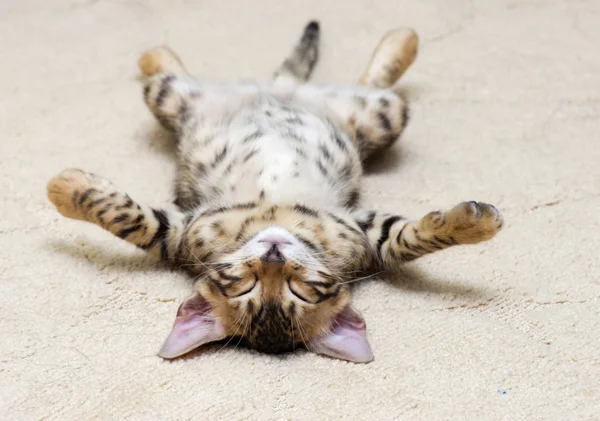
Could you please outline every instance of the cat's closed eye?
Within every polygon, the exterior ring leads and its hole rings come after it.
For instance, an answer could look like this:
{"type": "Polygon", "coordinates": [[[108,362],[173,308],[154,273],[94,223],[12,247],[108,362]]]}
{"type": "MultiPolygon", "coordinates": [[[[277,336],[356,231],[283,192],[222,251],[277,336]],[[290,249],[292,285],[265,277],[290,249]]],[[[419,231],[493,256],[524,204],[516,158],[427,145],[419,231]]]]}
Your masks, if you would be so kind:
{"type": "Polygon", "coordinates": [[[295,280],[290,277],[287,281],[288,287],[290,291],[294,296],[303,301],[310,304],[314,304],[305,292],[304,293],[298,284],[298,281],[295,280]]]}
{"type": "Polygon", "coordinates": [[[238,298],[246,295],[253,291],[257,284],[257,280],[256,277],[241,287],[240,288],[236,293],[230,296],[232,298],[238,298]]]}

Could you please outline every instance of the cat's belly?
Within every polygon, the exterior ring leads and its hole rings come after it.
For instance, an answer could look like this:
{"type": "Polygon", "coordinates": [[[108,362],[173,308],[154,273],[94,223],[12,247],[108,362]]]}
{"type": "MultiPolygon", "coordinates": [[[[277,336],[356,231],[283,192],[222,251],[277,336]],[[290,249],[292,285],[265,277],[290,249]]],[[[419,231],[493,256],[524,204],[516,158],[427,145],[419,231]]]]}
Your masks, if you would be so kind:
{"type": "Polygon", "coordinates": [[[272,98],[267,98],[247,109],[241,111],[220,127],[209,148],[198,155],[205,169],[198,187],[202,197],[213,204],[225,205],[256,200],[262,198],[275,203],[296,203],[301,202],[319,207],[338,207],[348,205],[349,198],[357,197],[361,172],[361,165],[356,151],[350,139],[329,121],[300,108],[272,98]]]}

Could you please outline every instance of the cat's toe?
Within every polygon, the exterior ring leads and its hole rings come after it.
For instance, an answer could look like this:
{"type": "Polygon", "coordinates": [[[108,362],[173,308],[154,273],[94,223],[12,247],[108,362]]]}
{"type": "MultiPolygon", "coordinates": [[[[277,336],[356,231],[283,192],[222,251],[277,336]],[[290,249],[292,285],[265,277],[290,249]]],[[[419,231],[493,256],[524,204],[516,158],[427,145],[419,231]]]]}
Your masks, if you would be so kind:
{"type": "Polygon", "coordinates": [[[71,168],[64,170],[59,174],[50,180],[47,186],[47,195],[49,199],[63,216],[75,219],[84,219],[84,214],[81,205],[88,197],[99,189],[103,183],[98,183],[98,177],[78,169],[71,168]]]}
{"type": "Polygon", "coordinates": [[[459,204],[448,213],[448,219],[452,232],[453,237],[460,243],[465,244],[471,244],[486,241],[492,238],[499,232],[503,225],[503,217],[495,206],[481,202],[470,201],[459,204]]]}

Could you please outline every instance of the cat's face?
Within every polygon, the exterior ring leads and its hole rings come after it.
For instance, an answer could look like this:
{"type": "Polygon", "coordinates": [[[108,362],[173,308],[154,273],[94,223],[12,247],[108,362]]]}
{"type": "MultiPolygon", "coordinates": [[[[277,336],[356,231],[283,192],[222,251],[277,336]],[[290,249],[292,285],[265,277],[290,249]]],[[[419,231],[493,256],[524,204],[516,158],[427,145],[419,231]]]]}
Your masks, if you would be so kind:
{"type": "MultiPolygon", "coordinates": [[[[243,235],[232,236],[227,233],[226,224],[213,222],[208,225],[221,231],[221,241],[217,237],[212,245],[212,257],[196,286],[196,294],[180,308],[174,329],[160,354],[166,358],[175,357],[203,343],[230,337],[233,343],[243,342],[249,347],[263,352],[274,353],[290,351],[303,346],[311,350],[345,359],[357,361],[371,360],[372,356],[365,335],[365,324],[361,317],[349,308],[350,296],[343,274],[342,264],[348,271],[352,248],[357,248],[350,233],[339,237],[339,227],[332,226],[325,230],[326,220],[309,220],[299,225],[297,219],[280,218],[275,225],[267,223],[246,224],[243,235]],[[197,336],[193,343],[189,342],[189,336],[197,336]]],[[[197,232],[202,233],[205,227],[201,226],[197,232]]]]}
{"type": "Polygon", "coordinates": [[[242,336],[249,346],[263,352],[284,352],[299,347],[327,329],[332,318],[348,305],[350,299],[347,285],[338,281],[336,277],[315,254],[317,253],[282,226],[274,226],[261,231],[234,253],[222,255],[216,267],[199,286],[200,292],[211,305],[215,316],[220,319],[228,336],[242,336]]]}

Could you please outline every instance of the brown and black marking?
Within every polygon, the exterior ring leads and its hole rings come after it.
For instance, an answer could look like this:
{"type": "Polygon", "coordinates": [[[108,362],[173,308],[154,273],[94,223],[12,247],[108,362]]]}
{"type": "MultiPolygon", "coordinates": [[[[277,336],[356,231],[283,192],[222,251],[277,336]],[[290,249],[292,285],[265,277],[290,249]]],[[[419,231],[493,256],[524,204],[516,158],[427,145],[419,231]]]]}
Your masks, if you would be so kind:
{"type": "Polygon", "coordinates": [[[347,283],[357,279],[357,274],[380,268],[394,268],[399,264],[454,245],[471,244],[492,238],[502,226],[502,219],[494,206],[468,201],[445,212],[433,212],[418,220],[409,220],[397,215],[358,209],[362,161],[391,146],[405,129],[409,116],[407,101],[393,84],[414,58],[414,31],[396,31],[385,37],[358,87],[329,86],[316,87],[303,84],[311,74],[318,56],[319,24],[310,21],[294,50],[277,71],[274,84],[259,87],[249,84],[229,86],[202,84],[190,77],[177,56],[161,47],[142,56],[140,67],[146,79],[143,91],[145,102],[160,123],[174,133],[179,148],[174,200],[180,212],[142,206],[101,177],[73,169],[63,171],[48,183],[48,196],[63,216],[95,223],[117,236],[198,277],[194,288],[204,308],[223,324],[226,337],[237,336],[253,349],[273,353],[289,351],[328,331],[340,313],[350,305],[347,283]],[[292,236],[279,251],[276,239],[265,251],[258,236],[272,227],[277,236],[292,236]]]}

